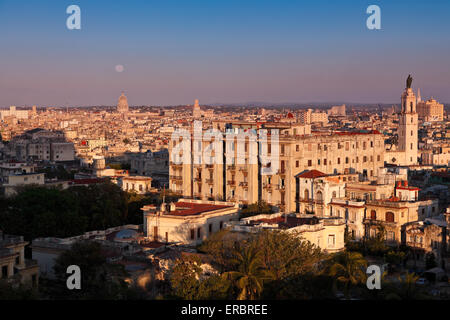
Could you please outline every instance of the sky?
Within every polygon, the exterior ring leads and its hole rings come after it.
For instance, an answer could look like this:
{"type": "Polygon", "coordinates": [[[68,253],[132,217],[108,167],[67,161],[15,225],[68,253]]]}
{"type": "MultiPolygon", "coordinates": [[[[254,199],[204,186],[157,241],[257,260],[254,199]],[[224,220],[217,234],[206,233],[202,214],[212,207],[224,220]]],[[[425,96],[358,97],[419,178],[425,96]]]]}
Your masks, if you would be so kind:
{"type": "Polygon", "coordinates": [[[386,1],[332,0],[289,1],[285,0],[226,0],[144,0],[110,0],[0,0],[0,107],[17,106],[70,106],[115,105],[122,91],[126,93],[130,105],[170,105],[191,104],[198,98],[201,104],[258,102],[277,103],[345,102],[362,103],[399,103],[408,73],[413,75],[413,89],[420,88],[423,99],[433,97],[444,103],[450,102],[450,0],[417,1],[391,0],[386,1]],[[381,30],[369,30],[366,25],[368,5],[377,4],[381,10],[381,30]],[[75,4],[81,8],[81,30],[68,30],[66,7],[75,4]]]}

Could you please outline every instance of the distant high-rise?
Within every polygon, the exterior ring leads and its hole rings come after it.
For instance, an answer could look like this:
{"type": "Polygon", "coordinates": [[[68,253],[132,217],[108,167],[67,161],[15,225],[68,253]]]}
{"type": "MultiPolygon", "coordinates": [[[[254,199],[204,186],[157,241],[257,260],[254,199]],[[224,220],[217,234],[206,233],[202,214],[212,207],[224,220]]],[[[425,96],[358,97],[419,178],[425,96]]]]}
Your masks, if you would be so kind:
{"type": "Polygon", "coordinates": [[[119,98],[117,107],[117,111],[121,113],[127,113],[129,110],[128,101],[127,103],[127,98],[124,94],[123,91],[121,95],[119,98]]]}
{"type": "Polygon", "coordinates": [[[196,118],[201,118],[201,110],[199,105],[199,101],[200,100],[196,99],[194,104],[193,111],[193,117],[196,118]]]}

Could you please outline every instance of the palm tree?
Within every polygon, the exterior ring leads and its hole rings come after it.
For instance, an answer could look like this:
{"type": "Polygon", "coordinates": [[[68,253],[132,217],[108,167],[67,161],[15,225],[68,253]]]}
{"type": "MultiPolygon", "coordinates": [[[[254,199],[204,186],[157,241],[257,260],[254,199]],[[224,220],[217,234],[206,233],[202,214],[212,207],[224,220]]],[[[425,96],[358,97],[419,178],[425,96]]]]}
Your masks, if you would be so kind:
{"type": "Polygon", "coordinates": [[[261,252],[253,245],[251,245],[235,252],[235,256],[232,260],[233,264],[237,267],[237,271],[230,271],[223,274],[223,276],[232,281],[240,291],[237,300],[247,300],[245,299],[253,300],[257,299],[260,295],[263,289],[263,281],[266,277],[262,269],[261,252]]]}
{"type": "Polygon", "coordinates": [[[336,254],[333,258],[332,264],[329,269],[329,275],[335,278],[339,282],[344,283],[345,293],[346,297],[348,298],[351,285],[356,285],[362,282],[366,279],[366,275],[365,271],[362,267],[367,267],[367,262],[360,253],[356,252],[346,252],[348,251],[336,254]]]}
{"type": "Polygon", "coordinates": [[[419,276],[413,273],[406,272],[404,277],[399,276],[398,281],[399,279],[399,287],[396,291],[389,295],[388,299],[403,299],[407,300],[416,299],[422,299],[427,297],[419,293],[416,286],[416,283],[419,278],[419,276]]]}

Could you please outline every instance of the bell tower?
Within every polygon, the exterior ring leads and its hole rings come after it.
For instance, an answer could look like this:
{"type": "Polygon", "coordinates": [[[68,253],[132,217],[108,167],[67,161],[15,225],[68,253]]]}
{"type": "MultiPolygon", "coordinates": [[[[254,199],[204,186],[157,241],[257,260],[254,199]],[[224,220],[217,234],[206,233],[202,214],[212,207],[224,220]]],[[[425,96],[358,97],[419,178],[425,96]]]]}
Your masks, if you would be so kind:
{"type": "Polygon", "coordinates": [[[401,97],[401,112],[399,124],[399,128],[398,151],[404,152],[405,156],[403,165],[412,165],[417,164],[418,158],[418,115],[416,111],[416,107],[417,99],[411,87],[412,81],[411,75],[409,76],[407,82],[407,86],[401,97]]]}

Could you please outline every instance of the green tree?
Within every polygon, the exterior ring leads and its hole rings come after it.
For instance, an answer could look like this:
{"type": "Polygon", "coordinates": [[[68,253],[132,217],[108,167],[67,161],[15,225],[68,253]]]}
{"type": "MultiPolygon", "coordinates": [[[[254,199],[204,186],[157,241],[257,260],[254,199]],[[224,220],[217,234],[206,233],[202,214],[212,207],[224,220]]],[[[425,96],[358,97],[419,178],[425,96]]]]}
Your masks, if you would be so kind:
{"type": "Polygon", "coordinates": [[[258,202],[250,205],[242,210],[240,216],[241,218],[245,218],[261,214],[269,214],[273,212],[272,207],[264,201],[260,201],[258,202]]]}
{"type": "Polygon", "coordinates": [[[180,298],[186,300],[193,300],[198,298],[201,284],[199,279],[202,271],[201,267],[201,262],[198,256],[190,256],[177,259],[174,266],[171,271],[170,276],[170,282],[173,294],[176,298],[180,298]]]}
{"type": "Polygon", "coordinates": [[[64,252],[56,259],[54,269],[57,281],[48,281],[42,289],[49,298],[54,299],[66,299],[70,300],[74,299],[101,300],[105,299],[110,300],[123,299],[127,299],[131,293],[125,281],[128,275],[123,266],[118,264],[111,264],[106,261],[106,249],[96,242],[78,242],[73,244],[70,250],[64,252]],[[68,290],[66,286],[67,274],[67,266],[76,265],[80,267],[81,273],[81,290],[68,290]]]}
{"type": "Polygon", "coordinates": [[[344,292],[347,298],[349,297],[351,286],[355,286],[365,281],[366,277],[365,269],[367,266],[367,262],[360,253],[354,252],[343,252],[335,254],[331,261],[331,264],[329,268],[329,275],[334,277],[337,282],[344,284],[344,292]]]}
{"type": "Polygon", "coordinates": [[[222,230],[213,234],[204,241],[198,250],[207,254],[211,257],[214,265],[221,273],[227,271],[231,270],[233,266],[232,261],[234,251],[237,250],[237,243],[239,242],[239,238],[228,229],[222,229],[222,230]]]}
{"type": "Polygon", "coordinates": [[[250,246],[245,246],[240,250],[236,250],[234,253],[234,257],[232,260],[235,266],[235,271],[229,271],[223,274],[226,279],[230,280],[238,291],[237,300],[254,300],[260,297],[263,290],[263,282],[265,278],[267,278],[262,267],[262,255],[260,250],[254,245],[248,245],[250,246]]]}

